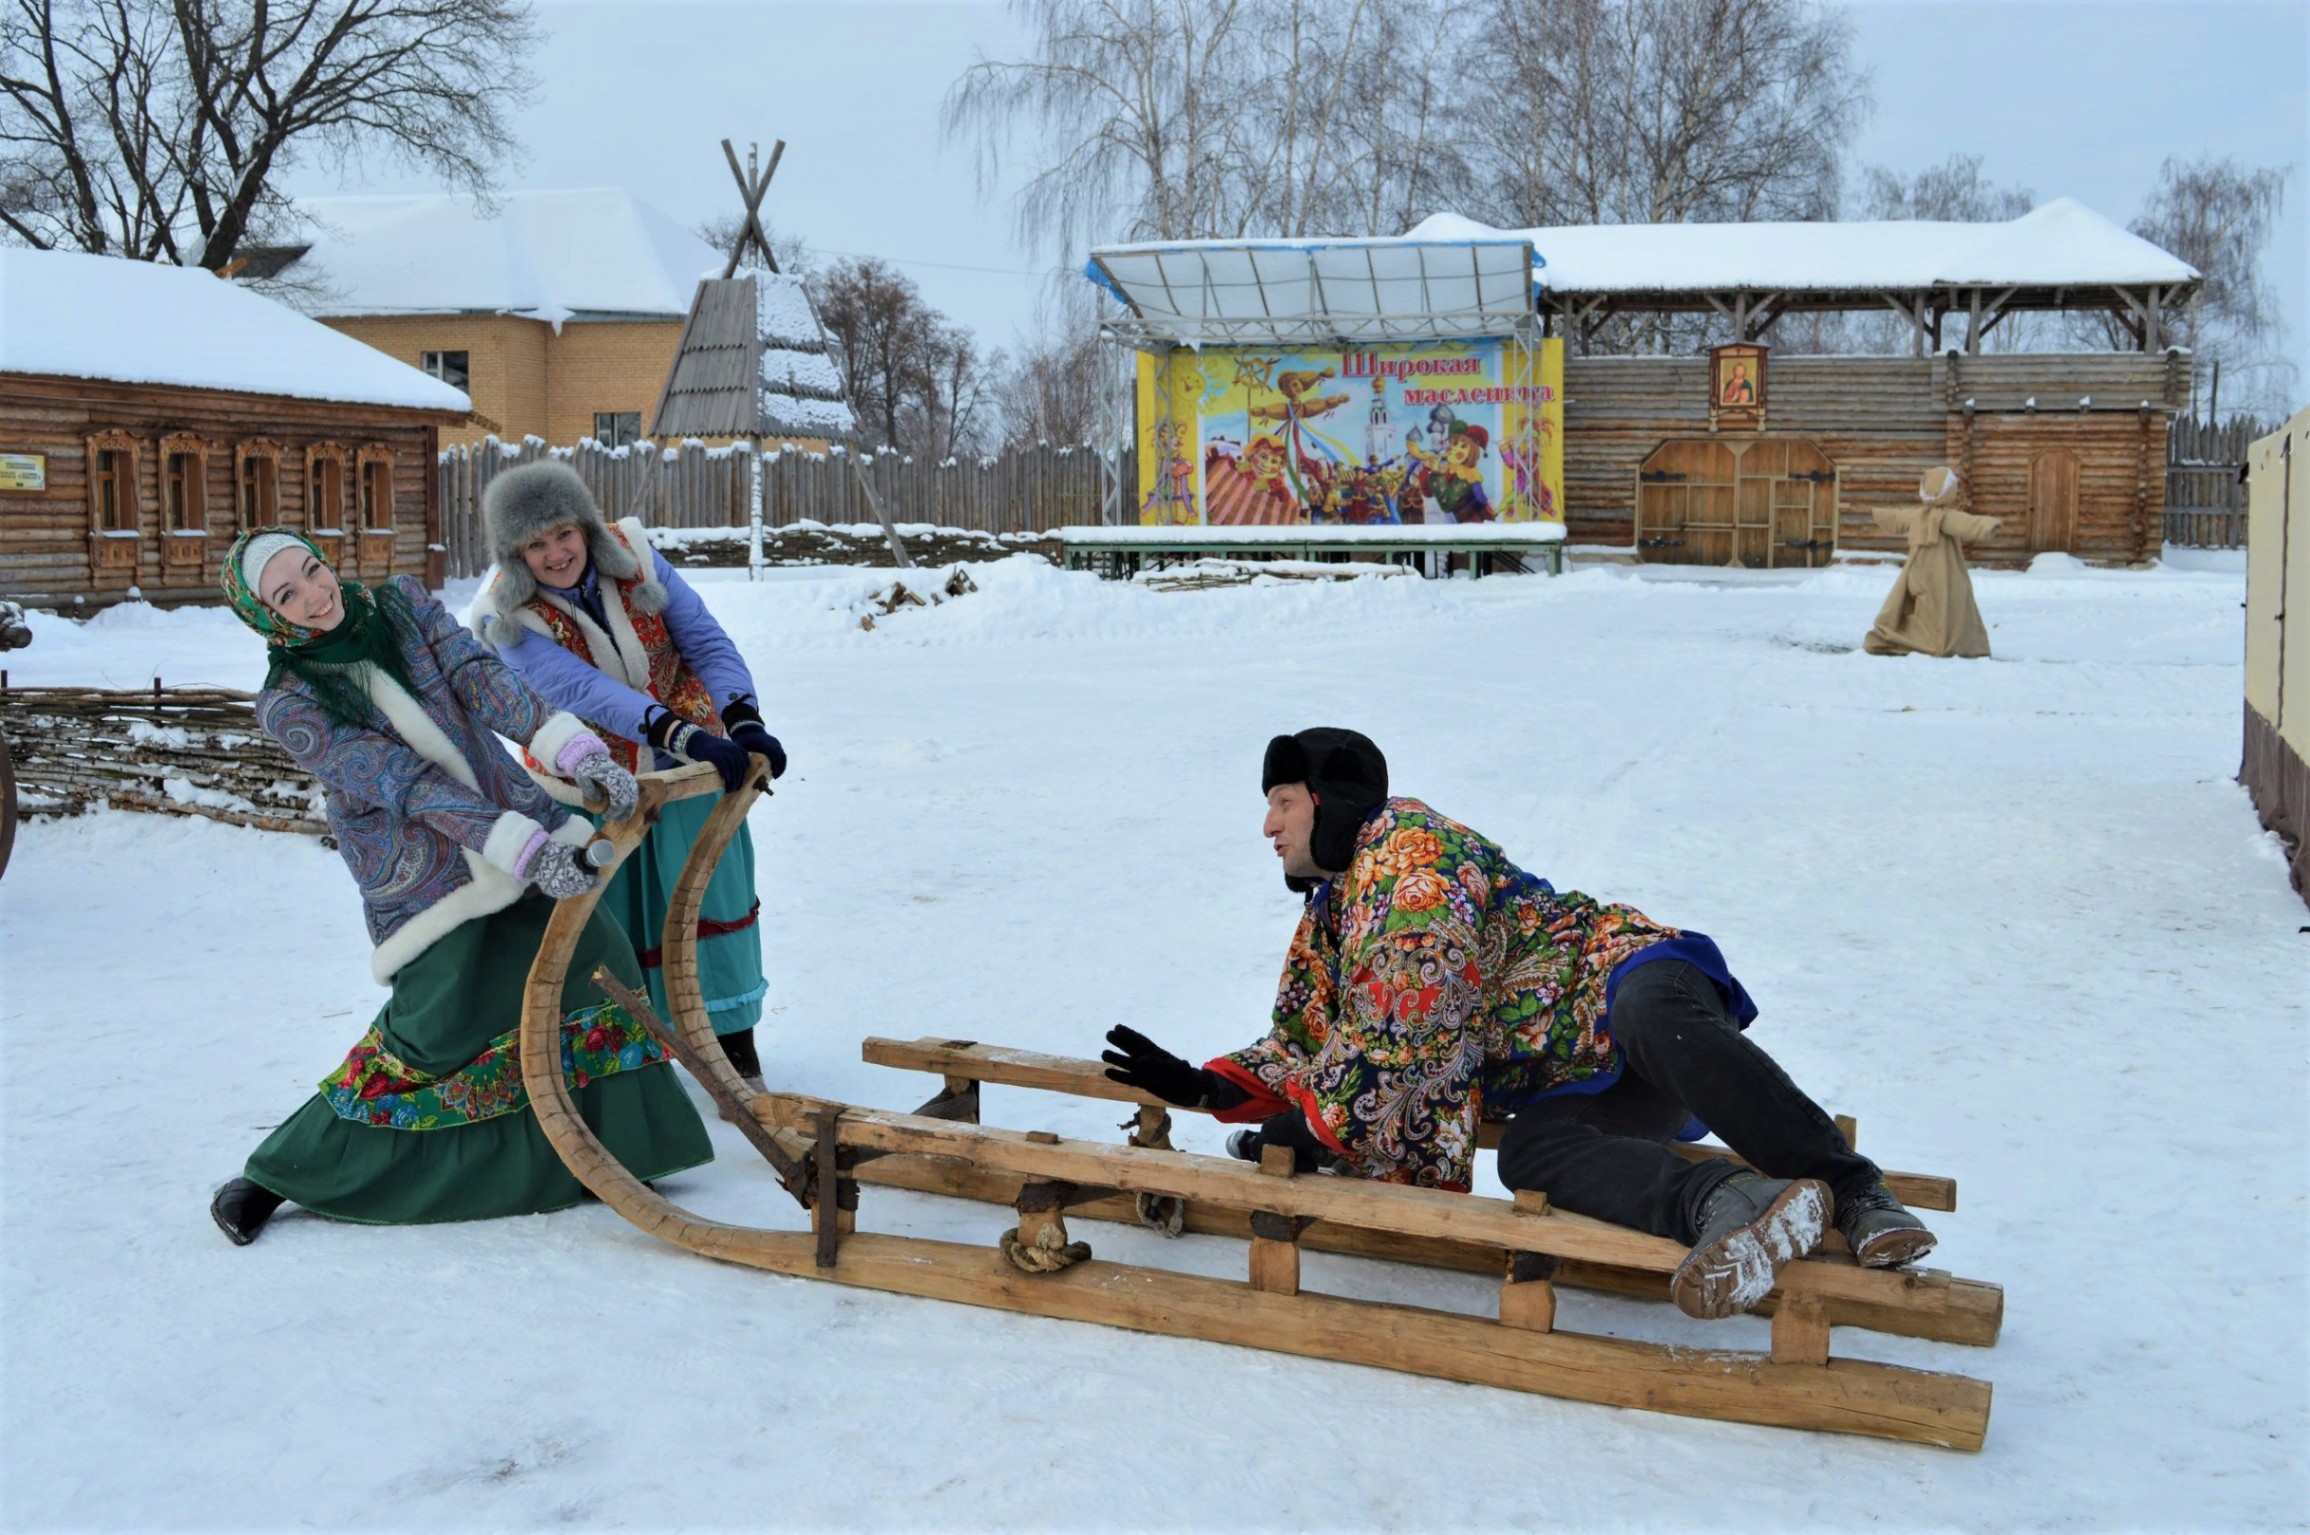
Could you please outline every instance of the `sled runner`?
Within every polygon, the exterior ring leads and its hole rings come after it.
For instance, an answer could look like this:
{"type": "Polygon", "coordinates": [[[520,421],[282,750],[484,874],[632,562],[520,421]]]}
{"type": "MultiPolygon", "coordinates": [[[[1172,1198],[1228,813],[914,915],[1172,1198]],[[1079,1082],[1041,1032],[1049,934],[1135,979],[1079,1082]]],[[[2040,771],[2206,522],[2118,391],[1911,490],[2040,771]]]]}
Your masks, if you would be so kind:
{"type": "MultiPolygon", "coordinates": [[[[1659,1296],[1686,1250],[1665,1239],[1554,1210],[1528,1191],[1511,1201],[1291,1171],[1288,1155],[1259,1166],[1169,1149],[1167,1111],[1099,1075],[1097,1064],[951,1041],[867,1041],[867,1059],[942,1074],[944,1089],[915,1113],[896,1113],[747,1087],[720,1051],[701,1001],[693,937],[703,892],[722,851],[768,783],[760,777],[717,803],[694,845],[670,903],[662,947],[671,1026],[606,978],[618,1000],[657,1028],[809,1213],[809,1231],[746,1228],[692,1214],[641,1183],[614,1159],[575,1112],[559,1064],[558,1004],[571,953],[600,890],[559,903],[530,975],[522,1034],[523,1070],[541,1126],[571,1172],[605,1203],[642,1229],[690,1252],[787,1274],[1019,1312],[1267,1349],[1583,1401],[1976,1450],[1983,1444],[1992,1388],[1980,1380],[1830,1355],[1832,1327],[1860,1327],[1946,1341],[1991,1344],[2002,1315],[2001,1291],[1936,1271],[1869,1270],[1828,1252],[1783,1269],[1767,1351],[1718,1350],[1587,1335],[1555,1328],[1557,1283],[1659,1296]],[[1300,1287],[1302,1247],[1500,1274],[1496,1319],[1319,1294],[1300,1287]],[[1098,1260],[1067,1234],[1068,1214],[1249,1237],[1248,1278],[1228,1281],[1098,1260]],[[978,1124],[980,1082],[1050,1088],[1136,1104],[1129,1145],[1114,1145],[978,1124]],[[1016,1221],[987,1246],[856,1231],[860,1184],[908,1188],[1006,1204],[1016,1221]]],[[[666,802],[720,790],[711,766],[644,776],[636,815],[602,829],[622,859],[666,802]]],[[[1950,1181],[1909,1175],[1892,1187],[1927,1209],[1954,1205],[1950,1181]]]]}

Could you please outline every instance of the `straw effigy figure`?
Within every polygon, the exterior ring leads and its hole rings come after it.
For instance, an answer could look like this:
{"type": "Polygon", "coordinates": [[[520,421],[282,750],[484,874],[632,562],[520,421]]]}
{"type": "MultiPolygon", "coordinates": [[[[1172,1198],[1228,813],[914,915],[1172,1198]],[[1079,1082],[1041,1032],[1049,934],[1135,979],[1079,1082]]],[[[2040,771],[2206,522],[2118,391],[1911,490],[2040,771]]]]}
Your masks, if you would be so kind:
{"type": "Polygon", "coordinates": [[[1879,526],[1908,540],[1908,558],[1863,645],[1872,654],[1917,653],[1945,657],[1988,657],[1989,640],[1971,588],[1962,543],[1987,538],[1999,529],[1999,521],[1956,509],[1962,483],[1952,470],[1939,466],[1926,471],[1920,481],[1921,506],[1872,510],[1879,526]]]}

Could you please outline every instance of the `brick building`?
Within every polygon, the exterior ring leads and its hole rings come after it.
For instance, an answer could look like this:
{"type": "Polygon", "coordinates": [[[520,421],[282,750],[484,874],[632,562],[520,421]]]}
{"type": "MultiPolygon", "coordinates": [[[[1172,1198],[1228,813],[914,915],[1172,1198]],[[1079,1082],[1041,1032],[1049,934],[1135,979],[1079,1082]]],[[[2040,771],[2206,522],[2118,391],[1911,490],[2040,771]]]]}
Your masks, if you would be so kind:
{"type": "Polygon", "coordinates": [[[511,192],[486,216],[464,195],[328,197],[301,200],[310,243],[269,249],[253,256],[250,270],[286,281],[292,302],[330,326],[469,392],[475,414],[465,427],[443,433],[446,443],[535,435],[561,445],[589,436],[613,445],[642,436],[663,388],[699,278],[720,275],[725,257],[673,220],[620,189],[511,192]]]}

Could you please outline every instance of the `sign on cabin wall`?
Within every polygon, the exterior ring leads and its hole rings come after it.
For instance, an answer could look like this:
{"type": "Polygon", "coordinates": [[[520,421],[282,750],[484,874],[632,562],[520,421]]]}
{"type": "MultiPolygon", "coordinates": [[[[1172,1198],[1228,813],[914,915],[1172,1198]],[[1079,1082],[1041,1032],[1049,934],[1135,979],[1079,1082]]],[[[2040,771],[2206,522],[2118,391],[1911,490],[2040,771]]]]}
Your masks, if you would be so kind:
{"type": "Polygon", "coordinates": [[[1527,345],[1495,339],[1390,344],[1339,351],[1285,351],[1275,348],[1180,349],[1163,358],[1141,352],[1138,363],[1139,521],[1147,525],[1394,524],[1563,520],[1563,343],[1558,337],[1527,345]]]}
{"type": "Polygon", "coordinates": [[[45,454],[27,454],[0,453],[0,491],[45,491],[45,454]]]}
{"type": "Polygon", "coordinates": [[[1712,349],[1710,419],[1712,428],[1757,429],[1764,424],[1767,405],[1767,347],[1743,342],[1712,349]]]}

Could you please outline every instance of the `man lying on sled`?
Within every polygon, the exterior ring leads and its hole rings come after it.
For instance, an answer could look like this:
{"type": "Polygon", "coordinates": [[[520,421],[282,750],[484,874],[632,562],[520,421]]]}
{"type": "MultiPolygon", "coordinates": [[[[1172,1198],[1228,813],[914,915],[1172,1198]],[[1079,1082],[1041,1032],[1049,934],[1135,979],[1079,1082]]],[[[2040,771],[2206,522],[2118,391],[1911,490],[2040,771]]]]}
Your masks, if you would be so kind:
{"type": "Polygon", "coordinates": [[[1125,1026],[1109,1032],[1108,1077],[1229,1122],[1259,1122],[1229,1149],[1254,1160],[1265,1146],[1290,1145],[1304,1169],[1328,1163],[1369,1178],[1463,1191],[1469,1187],[1481,1115],[1509,1119],[1497,1152],[1503,1183],[1544,1192],[1556,1207],[1661,1235],[1692,1247],[1672,1279],[1672,1297],[1686,1314],[1711,1319],[1749,1310],[1772,1289],[1779,1265],[1811,1253],[1832,1221],[1863,1265],[1889,1268],[1924,1256],[1934,1236],[1885,1189],[1878,1167],[1849,1147],[1833,1122],[1743,1031],[1758,1011],[1710,939],[1552,885],[1514,866],[1496,844],[1413,799],[1388,797],[1386,761],[1371,740],[1351,730],[1317,728],[1271,740],[1264,762],[1265,826],[1291,888],[1306,895],[1266,1039],[1196,1068],[1125,1026]],[[1756,1169],[1721,1159],[1690,1163],[1667,1147],[1696,1119],[1756,1169]]]}

